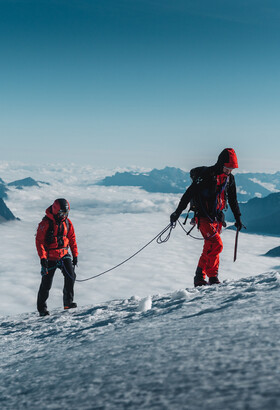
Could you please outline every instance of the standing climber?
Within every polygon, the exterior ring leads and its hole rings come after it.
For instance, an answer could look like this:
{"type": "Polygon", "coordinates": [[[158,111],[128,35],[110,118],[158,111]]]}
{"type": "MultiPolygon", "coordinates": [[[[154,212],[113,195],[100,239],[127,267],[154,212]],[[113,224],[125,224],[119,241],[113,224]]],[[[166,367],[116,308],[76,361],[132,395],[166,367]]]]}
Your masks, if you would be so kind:
{"type": "Polygon", "coordinates": [[[47,208],[45,217],[41,221],[38,226],[36,237],[36,247],[41,263],[41,273],[42,277],[37,299],[37,306],[40,316],[44,316],[49,315],[46,302],[48,298],[56,268],[60,268],[64,277],[63,299],[64,309],[76,308],[77,304],[73,302],[74,292],[75,273],[74,269],[77,264],[78,251],[73,224],[68,217],[70,206],[66,199],[61,198],[55,200],[53,204],[47,208]],[[73,260],[68,252],[70,246],[73,260]]]}
{"type": "Polygon", "coordinates": [[[176,210],[171,214],[170,219],[172,224],[176,222],[182,212],[190,202],[195,218],[195,222],[204,239],[204,244],[203,251],[199,260],[194,279],[194,286],[200,286],[207,285],[206,276],[209,278],[209,285],[221,283],[218,278],[219,256],[223,248],[223,244],[220,235],[222,226],[225,226],[223,209],[224,210],[228,201],[236,221],[235,225],[238,231],[242,229],[241,215],[237,199],[235,179],[231,172],[238,167],[237,157],[235,151],[231,148],[226,148],[221,152],[215,165],[208,167],[201,167],[195,168],[190,171],[190,175],[193,181],[182,197],[176,210]]]}

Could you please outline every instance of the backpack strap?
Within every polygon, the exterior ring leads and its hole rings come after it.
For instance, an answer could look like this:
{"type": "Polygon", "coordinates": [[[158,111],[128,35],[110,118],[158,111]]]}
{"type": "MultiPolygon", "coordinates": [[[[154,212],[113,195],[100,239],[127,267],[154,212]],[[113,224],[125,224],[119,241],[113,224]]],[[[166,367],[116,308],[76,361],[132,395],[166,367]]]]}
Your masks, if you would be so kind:
{"type": "Polygon", "coordinates": [[[49,226],[46,233],[45,238],[45,242],[48,246],[49,245],[54,241],[54,225],[53,220],[46,216],[44,216],[43,221],[47,221],[49,225],[49,226]]]}
{"type": "Polygon", "coordinates": [[[69,222],[67,218],[65,221],[62,221],[60,223],[58,226],[57,241],[58,245],[58,249],[63,248],[64,240],[63,241],[64,234],[63,236],[64,228],[64,222],[65,222],[66,228],[67,231],[65,236],[67,236],[69,229],[69,222]]]}

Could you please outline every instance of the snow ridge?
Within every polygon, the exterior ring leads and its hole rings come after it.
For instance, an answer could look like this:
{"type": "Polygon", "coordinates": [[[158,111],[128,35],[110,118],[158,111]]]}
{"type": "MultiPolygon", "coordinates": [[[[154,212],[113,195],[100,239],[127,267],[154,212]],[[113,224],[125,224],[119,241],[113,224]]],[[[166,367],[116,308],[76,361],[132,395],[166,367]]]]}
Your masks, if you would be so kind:
{"type": "Polygon", "coordinates": [[[205,408],[210,409],[279,408],[280,398],[277,375],[280,364],[278,350],[280,335],[278,323],[280,276],[278,272],[274,271],[256,276],[200,289],[191,288],[179,290],[170,294],[153,296],[142,299],[135,297],[125,300],[115,300],[95,306],[90,306],[71,311],[54,310],[50,317],[40,318],[34,313],[2,318],[0,327],[1,371],[0,404],[3,409],[67,408],[92,409],[134,408],[141,409],[194,409],[205,408]]]}

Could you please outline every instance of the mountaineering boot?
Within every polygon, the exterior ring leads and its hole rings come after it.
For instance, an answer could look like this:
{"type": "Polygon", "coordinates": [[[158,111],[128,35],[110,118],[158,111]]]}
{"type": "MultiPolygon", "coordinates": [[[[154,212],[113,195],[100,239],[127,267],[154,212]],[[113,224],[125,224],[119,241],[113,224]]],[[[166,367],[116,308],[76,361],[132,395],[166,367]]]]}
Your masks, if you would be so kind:
{"type": "Polygon", "coordinates": [[[71,303],[66,306],[64,306],[64,308],[65,310],[73,308],[76,308],[77,306],[77,304],[73,302],[71,303]]]}
{"type": "Polygon", "coordinates": [[[221,283],[218,278],[219,277],[215,276],[213,277],[209,277],[209,285],[218,284],[220,284],[221,283]]]}
{"type": "Polygon", "coordinates": [[[204,277],[202,270],[202,268],[198,267],[197,268],[195,273],[194,282],[194,286],[196,287],[200,286],[204,286],[208,284],[204,277]]]}
{"type": "Polygon", "coordinates": [[[43,316],[47,316],[51,314],[49,312],[45,307],[43,310],[39,311],[39,315],[43,317],[43,316]]]}

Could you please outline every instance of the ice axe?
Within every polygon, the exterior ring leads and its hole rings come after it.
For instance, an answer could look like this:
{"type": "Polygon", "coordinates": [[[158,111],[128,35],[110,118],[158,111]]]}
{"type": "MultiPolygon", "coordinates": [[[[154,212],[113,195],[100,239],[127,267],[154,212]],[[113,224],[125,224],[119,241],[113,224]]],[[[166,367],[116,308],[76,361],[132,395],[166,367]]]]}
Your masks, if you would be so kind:
{"type": "Polygon", "coordinates": [[[233,262],[235,262],[237,258],[237,251],[238,241],[239,229],[236,230],[235,242],[234,251],[234,255],[233,262]]]}
{"type": "MultiPolygon", "coordinates": [[[[234,251],[234,255],[233,262],[235,262],[237,258],[237,254],[238,238],[239,232],[241,228],[236,230],[235,242],[234,251]]],[[[242,228],[246,229],[246,225],[245,227],[242,223],[242,228]]]]}

